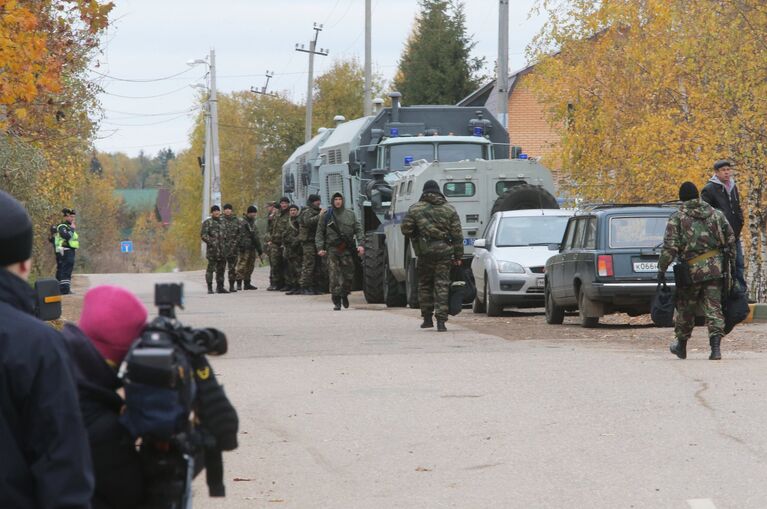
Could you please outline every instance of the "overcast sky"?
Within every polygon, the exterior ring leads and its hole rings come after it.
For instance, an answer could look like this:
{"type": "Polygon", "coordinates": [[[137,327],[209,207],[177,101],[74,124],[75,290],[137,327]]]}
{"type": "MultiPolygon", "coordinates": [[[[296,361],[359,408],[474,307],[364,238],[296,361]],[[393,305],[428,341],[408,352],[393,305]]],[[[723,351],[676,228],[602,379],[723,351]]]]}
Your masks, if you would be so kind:
{"type": "MultiPolygon", "coordinates": [[[[294,51],[296,42],[307,45],[314,33],[313,22],[324,24],[324,30],[319,34],[318,47],[329,49],[329,56],[315,58],[315,77],[328,69],[334,59],[357,57],[361,63],[364,56],[364,0],[220,0],[213,2],[198,0],[117,0],[111,15],[113,23],[104,39],[103,53],[92,66],[95,72],[110,76],[91,75],[106,91],[100,96],[105,113],[96,144],[98,150],[136,155],[142,149],[148,154],[154,154],[165,146],[179,152],[188,146],[188,135],[194,119],[195,92],[189,85],[203,82],[204,66],[188,67],[186,61],[204,57],[215,48],[219,91],[228,92],[264,86],[266,70],[274,72],[268,90],[286,92],[294,101],[303,102],[306,95],[308,55],[294,51]]],[[[388,80],[392,79],[406,39],[412,28],[418,8],[418,0],[373,0],[373,29],[372,38],[373,70],[388,80]]],[[[489,66],[493,66],[497,53],[498,0],[466,0],[467,29],[476,42],[475,56],[484,56],[489,66]]],[[[528,13],[535,0],[512,0],[510,20],[510,71],[525,66],[524,49],[543,24],[543,18],[529,18],[528,13]]]]}

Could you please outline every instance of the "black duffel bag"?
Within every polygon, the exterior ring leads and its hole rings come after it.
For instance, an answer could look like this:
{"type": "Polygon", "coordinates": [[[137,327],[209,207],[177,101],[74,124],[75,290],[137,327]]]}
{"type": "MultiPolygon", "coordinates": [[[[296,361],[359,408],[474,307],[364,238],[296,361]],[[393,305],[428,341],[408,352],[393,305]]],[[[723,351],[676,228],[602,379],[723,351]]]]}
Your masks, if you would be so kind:
{"type": "Polygon", "coordinates": [[[465,303],[472,302],[476,296],[476,287],[471,272],[462,266],[453,266],[451,270],[451,281],[449,290],[448,311],[450,315],[454,316],[460,313],[465,303]]]}
{"type": "Polygon", "coordinates": [[[659,281],[651,305],[651,317],[654,324],[660,327],[670,327],[674,326],[675,299],[672,291],[667,285],[665,281],[659,281]]]}
{"type": "Polygon", "coordinates": [[[724,331],[727,334],[732,331],[735,326],[743,321],[748,317],[750,310],[748,303],[748,299],[745,291],[736,283],[723,299],[722,305],[725,324],[724,331]]]}

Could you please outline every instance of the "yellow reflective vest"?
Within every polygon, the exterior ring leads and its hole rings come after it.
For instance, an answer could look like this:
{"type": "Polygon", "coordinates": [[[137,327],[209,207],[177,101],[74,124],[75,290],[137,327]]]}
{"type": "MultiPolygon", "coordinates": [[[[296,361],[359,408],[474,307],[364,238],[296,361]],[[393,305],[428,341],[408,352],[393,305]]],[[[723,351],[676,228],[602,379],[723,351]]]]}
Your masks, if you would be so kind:
{"type": "Polygon", "coordinates": [[[66,223],[63,223],[58,225],[56,229],[56,233],[54,239],[54,245],[56,250],[59,251],[65,248],[79,249],[79,238],[78,234],[70,225],[66,223]],[[71,232],[71,237],[69,240],[65,240],[60,234],[60,228],[63,226],[70,228],[71,232]],[[65,246],[64,244],[68,244],[65,246]]]}

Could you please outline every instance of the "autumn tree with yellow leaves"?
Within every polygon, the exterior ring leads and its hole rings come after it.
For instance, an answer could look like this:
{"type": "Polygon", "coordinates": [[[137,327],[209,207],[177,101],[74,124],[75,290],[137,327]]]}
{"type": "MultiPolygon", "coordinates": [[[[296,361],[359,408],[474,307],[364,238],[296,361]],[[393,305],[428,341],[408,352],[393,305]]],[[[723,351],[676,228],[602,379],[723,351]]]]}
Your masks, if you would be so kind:
{"type": "Polygon", "coordinates": [[[767,244],[764,197],[767,190],[767,52],[767,4],[760,0],[607,0],[603,2],[542,0],[538,7],[548,13],[548,21],[529,48],[529,58],[537,64],[527,86],[537,94],[550,121],[558,130],[561,137],[552,157],[552,165],[559,167],[572,195],[591,201],[654,202],[674,200],[680,183],[688,179],[702,187],[711,175],[713,161],[727,157],[735,160],[738,170],[737,180],[749,220],[745,231],[748,273],[753,295],[761,301],[767,297],[762,254],[767,244]]]}

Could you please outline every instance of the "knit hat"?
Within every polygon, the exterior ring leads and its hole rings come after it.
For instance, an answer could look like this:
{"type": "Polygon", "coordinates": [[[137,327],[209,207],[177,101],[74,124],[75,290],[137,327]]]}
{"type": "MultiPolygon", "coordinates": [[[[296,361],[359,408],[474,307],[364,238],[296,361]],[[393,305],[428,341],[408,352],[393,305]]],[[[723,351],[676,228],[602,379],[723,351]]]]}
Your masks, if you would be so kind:
{"type": "Polygon", "coordinates": [[[434,193],[441,194],[441,191],[439,185],[436,181],[432,180],[429,180],[424,184],[422,193],[434,193]]]}
{"type": "Polygon", "coordinates": [[[116,365],[120,364],[127,353],[131,345],[139,336],[146,324],[148,313],[142,302],[133,294],[127,290],[117,286],[104,285],[95,287],[87,292],[84,297],[79,326],[106,360],[116,365]]]}
{"type": "Polygon", "coordinates": [[[0,208],[3,212],[4,219],[0,226],[0,268],[19,262],[25,261],[31,258],[33,239],[33,226],[27,211],[14,197],[0,189],[0,208]]]}
{"type": "Polygon", "coordinates": [[[256,206],[252,205],[249,205],[247,209],[247,214],[253,213],[257,213],[258,210],[256,206]]]}
{"type": "Polygon", "coordinates": [[[220,211],[221,210],[219,206],[217,205],[213,205],[210,209],[211,212],[218,211],[220,211]]]}
{"type": "Polygon", "coordinates": [[[310,194],[307,199],[307,205],[311,205],[312,204],[316,201],[321,201],[321,197],[319,195],[315,194],[310,194]]]}
{"type": "Polygon", "coordinates": [[[223,206],[224,211],[225,210],[233,210],[233,206],[230,204],[228,203],[223,206]]]}
{"type": "Polygon", "coordinates": [[[293,209],[300,210],[300,208],[299,206],[295,204],[291,204],[288,208],[289,209],[293,209]]]}
{"type": "Polygon", "coordinates": [[[734,166],[730,160],[722,159],[724,160],[719,160],[715,162],[713,166],[714,170],[720,170],[721,168],[734,166]]]}
{"type": "Polygon", "coordinates": [[[688,181],[683,183],[680,187],[679,192],[679,197],[680,201],[687,201],[697,199],[699,198],[699,193],[697,188],[694,183],[688,181]]]}
{"type": "Polygon", "coordinates": [[[281,203],[285,202],[286,203],[290,203],[290,199],[284,196],[280,198],[279,202],[281,203]]]}

